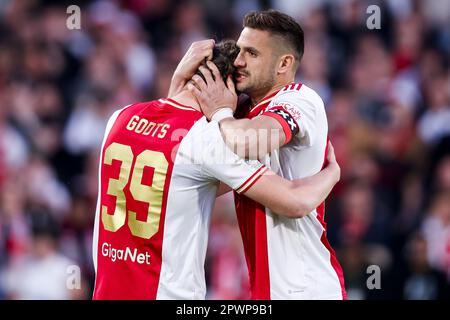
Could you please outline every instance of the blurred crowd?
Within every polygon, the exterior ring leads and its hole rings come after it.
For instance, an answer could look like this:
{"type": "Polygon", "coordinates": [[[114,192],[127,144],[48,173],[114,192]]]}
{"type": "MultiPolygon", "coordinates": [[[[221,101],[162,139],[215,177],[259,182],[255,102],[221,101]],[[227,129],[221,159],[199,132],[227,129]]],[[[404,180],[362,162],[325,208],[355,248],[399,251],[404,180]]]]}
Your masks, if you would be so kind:
{"type": "MultiPolygon", "coordinates": [[[[297,80],[315,89],[324,100],[328,116],[330,137],[342,168],[342,177],[325,204],[329,238],[343,267],[349,299],[436,299],[449,297],[450,261],[450,0],[339,0],[209,0],[187,1],[164,0],[70,1],[0,0],[0,299],[91,299],[94,277],[92,261],[92,233],[97,195],[98,156],[107,118],[117,109],[128,104],[166,96],[172,74],[178,62],[192,42],[208,38],[238,38],[244,14],[251,10],[274,8],[290,14],[300,22],[306,34],[306,45],[297,80]],[[81,30],[68,30],[66,7],[75,3],[81,7],[81,30]],[[367,6],[377,4],[381,10],[380,30],[367,28],[367,6]],[[369,290],[367,283],[369,265],[378,265],[381,272],[380,289],[369,290]],[[69,290],[67,282],[71,265],[80,266],[80,285],[69,290]]],[[[235,217],[232,194],[218,198],[213,216],[206,267],[209,299],[248,299],[248,278],[241,240],[235,217]]]]}

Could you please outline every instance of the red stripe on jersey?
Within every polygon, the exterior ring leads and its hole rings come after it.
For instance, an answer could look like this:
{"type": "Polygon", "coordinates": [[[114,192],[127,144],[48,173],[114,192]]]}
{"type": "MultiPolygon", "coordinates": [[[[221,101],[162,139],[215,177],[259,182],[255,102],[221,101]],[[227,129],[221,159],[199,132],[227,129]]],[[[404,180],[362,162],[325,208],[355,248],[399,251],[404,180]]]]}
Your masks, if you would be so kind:
{"type": "MultiPolygon", "coordinates": [[[[260,300],[270,300],[270,281],[268,255],[268,248],[267,235],[265,207],[243,195],[235,192],[235,205],[239,227],[243,241],[244,250],[248,269],[250,283],[251,299],[260,300]]],[[[279,91],[275,91],[264,98],[249,113],[248,118],[252,118],[258,116],[269,104],[272,97],[276,95],[279,91]]]]}
{"type": "Polygon", "coordinates": [[[259,180],[259,178],[268,170],[264,165],[261,167],[244,182],[240,187],[236,189],[236,192],[240,193],[244,193],[259,180]],[[239,189],[243,188],[242,189],[242,190],[239,189]],[[252,180],[253,178],[253,182],[252,180]]]}
{"type": "Polygon", "coordinates": [[[281,91],[297,90],[297,91],[301,89],[302,85],[302,83],[292,83],[290,84],[289,84],[282,88],[281,91]]]}
{"type": "MultiPolygon", "coordinates": [[[[251,290],[251,299],[268,300],[271,298],[270,293],[270,280],[268,256],[268,245],[265,207],[243,195],[241,195],[235,192],[235,203],[237,216],[243,242],[246,260],[248,268],[251,290]]],[[[292,84],[288,84],[283,88],[278,91],[273,92],[262,99],[252,108],[247,117],[251,119],[261,114],[271,101],[273,97],[281,91],[286,90],[292,84]]]]}
{"type": "Polygon", "coordinates": [[[111,225],[107,229],[100,215],[99,220],[97,260],[97,271],[93,299],[156,299],[162,262],[162,248],[168,191],[170,184],[174,160],[172,152],[181,141],[172,139],[173,130],[181,129],[189,130],[195,122],[203,116],[200,112],[194,112],[171,107],[161,102],[154,101],[149,103],[139,103],[126,108],[115,121],[102,149],[102,156],[100,191],[100,208],[106,207],[109,216],[120,215],[123,220],[113,222],[112,225],[117,224],[115,231],[111,231],[111,225]],[[138,193],[155,183],[153,179],[156,173],[164,183],[161,203],[152,203],[136,199],[130,183],[139,188],[138,193]],[[143,232],[148,232],[148,226],[133,224],[134,232],[142,235],[132,235],[130,221],[131,212],[136,213],[136,221],[146,222],[149,215],[149,208],[153,205],[161,205],[158,227],[150,226],[155,233],[147,239],[143,232]],[[151,156],[159,156],[162,162],[167,161],[167,172],[164,165],[157,169],[140,162],[140,170],[135,169],[138,157],[149,151],[155,152],[151,156]],[[106,150],[112,151],[112,164],[105,163],[106,150]],[[112,144],[121,145],[119,150],[108,149],[112,144]],[[116,180],[115,186],[111,188],[111,180],[116,180]],[[120,211],[114,210],[120,205],[120,211]]]}
{"type": "Polygon", "coordinates": [[[178,102],[170,98],[165,98],[167,99],[160,99],[160,102],[167,103],[167,101],[183,109],[188,109],[192,111],[198,111],[198,110],[190,106],[185,105],[178,102]]]}
{"type": "Polygon", "coordinates": [[[330,262],[338,277],[341,288],[341,289],[343,300],[347,300],[347,296],[345,286],[345,282],[342,268],[340,264],[337,259],[336,254],[334,250],[329,243],[327,238],[326,235],[326,231],[322,233],[321,240],[322,243],[330,253],[330,262]]]}
{"type": "Polygon", "coordinates": [[[243,242],[245,254],[249,275],[251,294],[251,299],[258,300],[270,300],[270,280],[268,254],[268,248],[267,235],[265,207],[243,195],[240,195],[235,192],[235,202],[238,222],[243,242]]]}
{"type": "MultiPolygon", "coordinates": [[[[329,252],[330,256],[330,262],[338,277],[341,288],[342,296],[345,301],[347,297],[345,288],[345,284],[342,267],[341,266],[337,259],[336,254],[334,250],[329,243],[326,235],[327,229],[327,225],[324,220],[325,210],[325,202],[322,202],[316,209],[317,214],[317,218],[324,228],[325,231],[322,233],[321,240],[322,243],[329,252]]],[[[324,156],[324,160],[322,168],[323,170],[328,164],[328,158],[327,160],[329,150],[328,145],[330,139],[328,138],[324,156]]]]}
{"type": "Polygon", "coordinates": [[[302,87],[302,83],[290,83],[285,86],[281,89],[268,94],[252,107],[248,115],[248,118],[252,118],[258,115],[261,111],[263,109],[268,106],[271,101],[278,93],[282,91],[293,90],[298,90],[302,87]]]}

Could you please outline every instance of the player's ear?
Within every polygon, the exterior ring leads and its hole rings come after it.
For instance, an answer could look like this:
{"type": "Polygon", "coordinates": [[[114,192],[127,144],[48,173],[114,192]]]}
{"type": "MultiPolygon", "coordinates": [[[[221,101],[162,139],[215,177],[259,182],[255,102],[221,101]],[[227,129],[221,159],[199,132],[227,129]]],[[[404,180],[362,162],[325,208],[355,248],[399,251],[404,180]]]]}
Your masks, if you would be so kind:
{"type": "Polygon", "coordinates": [[[293,66],[295,62],[295,58],[294,55],[290,54],[284,54],[286,55],[282,55],[279,59],[278,68],[277,72],[279,73],[277,74],[283,74],[291,70],[292,70],[293,66]]]}

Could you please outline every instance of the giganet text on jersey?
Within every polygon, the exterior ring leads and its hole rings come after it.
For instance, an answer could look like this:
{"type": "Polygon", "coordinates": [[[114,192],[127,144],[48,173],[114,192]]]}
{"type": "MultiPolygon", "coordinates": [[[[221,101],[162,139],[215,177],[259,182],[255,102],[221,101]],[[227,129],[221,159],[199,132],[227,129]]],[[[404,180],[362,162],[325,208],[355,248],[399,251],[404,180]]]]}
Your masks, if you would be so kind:
{"type": "Polygon", "coordinates": [[[117,260],[136,262],[140,264],[144,264],[150,265],[150,255],[148,252],[142,253],[138,253],[137,247],[132,250],[128,247],[121,249],[113,248],[111,244],[104,242],[102,245],[102,256],[110,258],[113,263],[117,260]]]}

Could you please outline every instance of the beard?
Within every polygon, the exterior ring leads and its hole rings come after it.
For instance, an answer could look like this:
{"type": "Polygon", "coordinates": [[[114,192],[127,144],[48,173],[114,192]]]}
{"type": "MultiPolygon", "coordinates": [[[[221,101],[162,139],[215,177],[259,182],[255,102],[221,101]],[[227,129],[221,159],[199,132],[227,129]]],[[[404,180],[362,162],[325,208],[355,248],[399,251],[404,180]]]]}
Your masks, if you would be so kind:
{"type": "Polygon", "coordinates": [[[274,87],[275,83],[275,76],[269,75],[264,79],[256,84],[249,83],[249,84],[239,88],[239,85],[236,85],[236,91],[238,95],[238,101],[237,108],[234,115],[235,118],[238,119],[246,118],[249,112],[252,108],[254,106],[252,102],[258,102],[253,100],[257,98],[262,98],[274,87]]]}
{"type": "Polygon", "coordinates": [[[261,79],[261,77],[256,81],[250,82],[247,84],[242,83],[242,87],[238,84],[236,87],[239,93],[243,93],[250,97],[253,100],[259,97],[260,98],[264,97],[275,85],[275,77],[273,74],[269,74],[261,79]]]}

